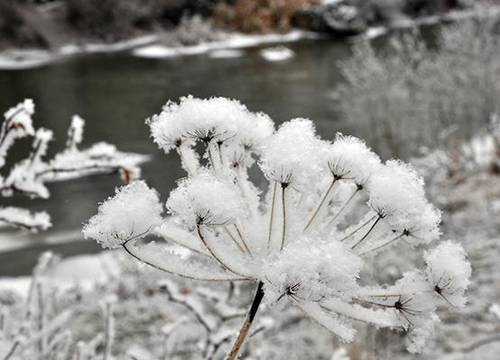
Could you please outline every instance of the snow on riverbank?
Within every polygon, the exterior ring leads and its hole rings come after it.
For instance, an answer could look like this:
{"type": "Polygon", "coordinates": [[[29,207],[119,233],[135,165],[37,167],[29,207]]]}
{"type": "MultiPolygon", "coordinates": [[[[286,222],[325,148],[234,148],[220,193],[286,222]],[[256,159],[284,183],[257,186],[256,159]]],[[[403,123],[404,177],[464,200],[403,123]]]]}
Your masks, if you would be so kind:
{"type": "Polygon", "coordinates": [[[166,46],[160,44],[161,37],[157,35],[150,35],[112,44],[90,44],[82,45],[70,44],[63,47],[58,51],[38,50],[10,50],[0,53],[0,70],[16,70],[40,67],[71,56],[88,53],[106,53],[126,51],[131,51],[134,56],[146,58],[166,58],[209,53],[210,58],[239,57],[242,53],[235,50],[259,46],[263,44],[286,43],[307,39],[316,39],[322,36],[315,33],[295,30],[285,34],[273,34],[251,35],[236,33],[228,33],[223,39],[190,46],[166,46]]]}
{"type": "Polygon", "coordinates": [[[208,53],[229,49],[240,49],[259,46],[259,45],[275,43],[286,43],[293,42],[305,39],[316,39],[321,36],[315,33],[294,30],[286,34],[269,34],[259,35],[233,34],[228,34],[226,38],[221,40],[198,44],[191,46],[166,46],[157,44],[138,48],[133,51],[133,55],[145,58],[165,58],[179,56],[195,55],[199,54],[208,53]]]}
{"type": "Polygon", "coordinates": [[[87,53],[100,53],[126,51],[153,43],[159,40],[159,35],[146,35],[148,36],[137,37],[132,39],[111,44],[95,44],[91,43],[83,45],[71,44],[61,47],[58,51],[54,51],[37,49],[23,49],[7,50],[0,53],[0,70],[18,70],[41,67],[67,57],[87,53]]]}
{"type": "Polygon", "coordinates": [[[48,51],[31,49],[32,50],[11,50],[0,53],[0,70],[16,70],[40,67],[49,63],[55,60],[57,56],[48,51]]]}

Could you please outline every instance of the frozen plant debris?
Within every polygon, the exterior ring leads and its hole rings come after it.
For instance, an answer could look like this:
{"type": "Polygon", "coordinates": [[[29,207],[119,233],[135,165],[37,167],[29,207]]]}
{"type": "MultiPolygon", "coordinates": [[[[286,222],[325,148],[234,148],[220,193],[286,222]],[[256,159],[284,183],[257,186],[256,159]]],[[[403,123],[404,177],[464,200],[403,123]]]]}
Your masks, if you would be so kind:
{"type": "Polygon", "coordinates": [[[32,213],[26,209],[11,207],[0,208],[0,226],[11,226],[13,225],[17,227],[27,229],[27,230],[36,229],[47,230],[51,225],[50,216],[46,212],[42,212],[32,213]]]}
{"type": "MultiPolygon", "coordinates": [[[[140,192],[127,193],[129,209],[115,208],[122,191],[103,204],[84,230],[85,234],[110,247],[122,246],[133,257],[158,269],[189,279],[220,281],[245,280],[258,284],[251,308],[226,359],[237,358],[261,302],[296,306],[305,314],[347,342],[356,338],[354,322],[359,321],[408,333],[408,349],[414,352],[421,351],[438,320],[435,310],[438,304],[461,306],[465,304],[465,293],[470,280],[470,266],[462,247],[451,242],[446,242],[424,253],[427,268],[407,272],[391,286],[362,278],[361,269],[370,265],[368,258],[404,242],[417,252],[439,238],[440,213],[425,197],[423,180],[410,165],[395,160],[384,162],[359,139],[339,134],[333,142],[321,139],[316,133],[313,122],[307,119],[295,119],[281,125],[276,131],[269,117],[261,113],[252,113],[238,101],[221,98],[201,99],[186,96],[178,103],[168,102],[160,114],[148,120],[153,139],[166,153],[176,149],[187,175],[170,194],[165,207],[170,215],[155,229],[161,210],[154,195],[148,205],[147,196],[140,192]],[[253,184],[248,175],[249,167],[256,162],[268,183],[265,189],[253,184]],[[152,244],[140,239],[149,226],[150,233],[164,238],[164,242],[152,244]],[[135,209],[139,203],[143,212],[135,209]]],[[[152,193],[142,182],[143,192],[152,193]]]]}
{"type": "MultiPolygon", "coordinates": [[[[31,152],[26,158],[14,164],[5,175],[0,175],[0,194],[5,197],[17,195],[24,195],[33,198],[49,198],[50,194],[46,184],[51,182],[64,181],[91,175],[119,173],[126,183],[131,182],[140,175],[139,165],[148,160],[146,156],[137,154],[120,152],[115,146],[105,143],[98,143],[82,150],[78,148],[83,139],[84,120],[77,115],[73,117],[69,130],[65,148],[59,152],[51,159],[45,159],[49,144],[53,139],[53,131],[44,128],[34,129],[32,118],[34,114],[34,102],[28,99],[5,112],[4,119],[0,131],[0,169],[4,167],[9,152],[17,139],[29,136],[33,138],[31,152]]],[[[39,230],[45,230],[51,226],[49,215],[44,212],[33,214],[26,210],[12,207],[0,208],[0,225],[19,228],[35,232],[39,230]]]]}
{"type": "Polygon", "coordinates": [[[5,112],[4,119],[0,132],[0,168],[4,166],[7,153],[10,148],[14,143],[16,139],[30,135],[34,135],[34,131],[31,117],[34,113],[34,103],[30,98],[5,112]]]}

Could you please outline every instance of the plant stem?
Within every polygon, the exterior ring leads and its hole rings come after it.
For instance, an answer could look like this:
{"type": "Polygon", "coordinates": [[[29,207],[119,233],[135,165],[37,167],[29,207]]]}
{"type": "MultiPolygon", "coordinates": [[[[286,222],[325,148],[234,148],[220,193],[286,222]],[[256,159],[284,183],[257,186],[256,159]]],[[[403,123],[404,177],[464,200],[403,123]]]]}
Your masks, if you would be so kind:
{"type": "Polygon", "coordinates": [[[252,258],[253,256],[253,255],[246,242],[238,226],[239,225],[233,224],[234,227],[236,231],[238,236],[243,244],[243,245],[247,252],[252,258]]]}
{"type": "Polygon", "coordinates": [[[221,143],[217,142],[217,146],[218,150],[219,158],[221,166],[223,166],[223,159],[221,147],[221,143]]]}
{"type": "Polygon", "coordinates": [[[144,260],[134,253],[128,246],[129,240],[122,245],[122,247],[126,252],[128,254],[132,257],[140,262],[150,266],[158,270],[167,272],[169,272],[164,269],[156,265],[151,262],[144,260]]]}
{"type": "Polygon", "coordinates": [[[197,160],[197,165],[190,163],[186,154],[186,151],[191,151],[191,149],[185,147],[185,145],[182,145],[178,147],[177,146],[176,150],[178,154],[181,161],[182,167],[185,169],[189,176],[193,176],[196,172],[198,167],[199,167],[199,163],[197,160]]]}
{"type": "Polygon", "coordinates": [[[363,255],[369,252],[376,251],[382,248],[391,244],[404,236],[404,234],[401,234],[397,236],[389,241],[382,244],[376,247],[363,252],[358,255],[363,255]]]}
{"type": "Polygon", "coordinates": [[[216,168],[214,158],[211,149],[211,142],[207,144],[207,151],[209,159],[209,162],[213,170],[217,173],[217,169],[216,168]]]}
{"type": "Polygon", "coordinates": [[[282,224],[282,235],[281,242],[280,251],[282,251],[284,247],[286,239],[286,198],[285,194],[286,186],[282,186],[282,192],[281,196],[282,200],[282,219],[283,217],[282,224]]]}
{"type": "Polygon", "coordinates": [[[20,344],[19,340],[16,340],[4,358],[4,360],[8,360],[11,359],[11,358],[20,344]]]}
{"type": "Polygon", "coordinates": [[[221,258],[212,248],[208,243],[206,239],[203,235],[201,231],[201,226],[197,224],[197,232],[200,239],[205,247],[209,252],[210,254],[224,269],[234,273],[235,274],[240,275],[242,275],[237,272],[231,269],[231,267],[226,264],[221,258]]]}
{"type": "Polygon", "coordinates": [[[277,186],[277,184],[278,183],[274,182],[273,190],[272,201],[270,216],[270,220],[268,238],[268,248],[269,250],[270,246],[272,236],[273,224],[274,220],[275,202],[277,186]]]}
{"type": "Polygon", "coordinates": [[[231,349],[227,355],[225,360],[236,360],[240,352],[249,333],[252,324],[262,300],[264,295],[263,287],[263,283],[259,281],[257,288],[254,298],[249,311],[241,327],[237,337],[231,349]]]}
{"type": "Polygon", "coordinates": [[[113,330],[112,305],[110,302],[106,302],[104,310],[105,316],[105,330],[104,349],[103,360],[106,360],[111,359],[111,350],[113,338],[112,334],[113,330]]]}
{"type": "Polygon", "coordinates": [[[239,243],[234,236],[227,227],[228,226],[223,226],[223,228],[228,236],[230,237],[233,242],[238,248],[242,253],[245,253],[245,251],[243,247],[239,243]]]}
{"type": "Polygon", "coordinates": [[[141,263],[145,264],[152,267],[156,269],[173,275],[192,280],[198,280],[219,281],[215,279],[207,279],[199,278],[172,271],[173,270],[166,269],[153,263],[153,262],[143,259],[137,254],[132,249],[133,245],[130,249],[128,245],[130,241],[128,241],[123,244],[122,243],[122,247],[126,252],[126,253],[141,263]]]}
{"type": "Polygon", "coordinates": [[[336,182],[336,178],[333,178],[333,179],[329,186],[327,190],[324,194],[320,202],[315,210],[312,215],[304,229],[305,232],[312,224],[314,220],[320,211],[327,198],[336,182]]]}
{"type": "Polygon", "coordinates": [[[383,217],[379,215],[376,220],[372,225],[370,228],[361,239],[352,246],[351,249],[355,249],[358,246],[368,237],[371,232],[382,218],[383,217]]]}
{"type": "Polygon", "coordinates": [[[344,204],[340,209],[333,217],[329,222],[327,225],[327,227],[331,226],[333,223],[338,217],[347,207],[355,196],[359,191],[359,189],[356,189],[353,193],[344,204]]]}
{"type": "Polygon", "coordinates": [[[375,215],[369,219],[361,225],[359,226],[354,230],[345,236],[340,240],[341,242],[346,240],[354,235],[367,225],[378,216],[376,215],[375,215]]]}

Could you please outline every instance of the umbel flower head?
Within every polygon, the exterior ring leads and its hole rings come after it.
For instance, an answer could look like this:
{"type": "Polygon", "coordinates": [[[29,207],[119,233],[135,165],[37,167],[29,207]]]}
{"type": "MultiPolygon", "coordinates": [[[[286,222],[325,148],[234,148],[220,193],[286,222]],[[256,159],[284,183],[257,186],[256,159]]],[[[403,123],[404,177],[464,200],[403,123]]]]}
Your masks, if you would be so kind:
{"type": "Polygon", "coordinates": [[[159,199],[158,193],[147,186],[145,182],[141,181],[136,181],[117,190],[115,196],[110,198],[99,206],[98,214],[92,218],[85,226],[83,230],[85,237],[90,237],[94,239],[105,248],[116,248],[121,246],[128,241],[145,237],[152,228],[160,224],[162,219],[161,214],[163,211],[159,199]]]}
{"type": "Polygon", "coordinates": [[[154,142],[167,152],[176,149],[187,175],[170,194],[166,207],[169,216],[158,226],[161,208],[157,195],[143,183],[133,183],[106,201],[84,229],[85,235],[108,247],[122,247],[135,258],[166,272],[190,279],[213,281],[251,280],[259,285],[249,317],[228,357],[234,360],[262,298],[272,304],[292,304],[345,341],[352,341],[356,333],[352,323],[358,321],[408,332],[409,350],[420,351],[437,320],[435,309],[439,303],[456,307],[463,306],[470,275],[470,266],[460,245],[448,242],[425,252],[426,268],[408,273],[391,286],[377,284],[361,278],[366,259],[401,243],[410,244],[416,252],[439,238],[440,213],[426,199],[422,180],[410,165],[395,160],[384,162],[359,139],[339,134],[333,142],[320,139],[312,122],[306,119],[293,119],[276,129],[267,115],[251,112],[237,101],[223,98],[200,99],[185,97],[178,103],[168,103],[161,113],[148,120],[154,142]],[[256,161],[268,186],[260,187],[250,181],[247,170],[256,161]],[[150,243],[139,240],[148,233],[164,238],[162,242],[150,243]],[[189,250],[179,253],[179,245],[189,250]]]}

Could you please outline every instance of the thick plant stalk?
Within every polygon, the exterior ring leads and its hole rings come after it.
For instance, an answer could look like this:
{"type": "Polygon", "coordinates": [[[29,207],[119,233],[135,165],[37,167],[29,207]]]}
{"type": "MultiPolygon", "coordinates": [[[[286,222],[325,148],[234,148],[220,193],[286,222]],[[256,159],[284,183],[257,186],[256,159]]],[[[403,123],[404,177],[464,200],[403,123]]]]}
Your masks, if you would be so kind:
{"type": "Polygon", "coordinates": [[[252,324],[262,300],[264,295],[263,288],[263,283],[259,281],[257,288],[254,298],[249,311],[241,327],[237,337],[231,349],[227,355],[226,360],[236,360],[241,350],[248,335],[249,335],[252,324]]]}
{"type": "Polygon", "coordinates": [[[280,251],[282,251],[285,245],[286,237],[286,230],[287,226],[286,219],[286,198],[285,193],[286,187],[282,185],[282,194],[281,192],[282,198],[282,235],[281,242],[280,251]]]}

